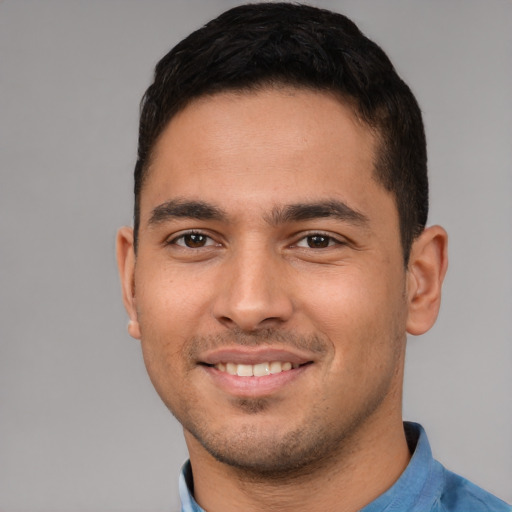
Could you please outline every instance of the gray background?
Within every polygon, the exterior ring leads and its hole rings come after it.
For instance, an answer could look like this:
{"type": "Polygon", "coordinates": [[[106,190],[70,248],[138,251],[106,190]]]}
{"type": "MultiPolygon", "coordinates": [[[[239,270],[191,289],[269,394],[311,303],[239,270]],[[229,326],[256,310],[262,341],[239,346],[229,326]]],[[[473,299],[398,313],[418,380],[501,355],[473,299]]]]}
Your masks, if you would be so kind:
{"type": "MultiPolygon", "coordinates": [[[[186,455],[178,424],[161,404],[146,375],[138,343],[127,337],[114,257],[115,228],[131,222],[131,174],[135,159],[139,99],[149,83],[154,63],[180,38],[237,1],[46,0],[42,1],[0,0],[0,341],[0,511],[168,511],[177,507],[177,472],[186,455]]],[[[436,456],[449,467],[512,502],[512,80],[512,2],[503,0],[457,1],[342,0],[310,2],[345,12],[385,49],[417,95],[424,112],[429,144],[432,198],[431,223],[441,223],[449,230],[451,260],[440,318],[433,331],[421,338],[409,340],[404,416],[425,424],[436,456]]]]}

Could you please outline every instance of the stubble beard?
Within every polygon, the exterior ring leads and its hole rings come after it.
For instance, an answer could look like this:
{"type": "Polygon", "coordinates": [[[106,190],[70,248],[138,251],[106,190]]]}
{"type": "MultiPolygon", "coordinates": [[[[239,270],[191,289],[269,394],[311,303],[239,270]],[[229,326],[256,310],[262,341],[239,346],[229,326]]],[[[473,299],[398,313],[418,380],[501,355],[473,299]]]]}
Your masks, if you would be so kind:
{"type": "MultiPolygon", "coordinates": [[[[327,425],[315,418],[297,428],[282,432],[262,432],[257,428],[249,425],[235,432],[213,432],[200,423],[192,421],[183,423],[185,430],[189,432],[214,459],[235,469],[248,481],[266,482],[270,481],[279,482],[299,480],[319,471],[324,473],[334,466],[340,467],[340,461],[349,461],[351,452],[357,451],[357,444],[353,440],[353,435],[364,418],[359,417],[340,428],[340,425],[327,425]]],[[[266,406],[256,399],[251,407],[255,409],[264,410],[266,406]]],[[[371,412],[367,409],[368,417],[371,412]]]]}
{"type": "MultiPolygon", "coordinates": [[[[313,404],[307,414],[291,428],[274,429],[261,427],[261,421],[250,421],[256,417],[264,413],[273,407],[279,407],[271,399],[261,398],[232,399],[232,405],[245,414],[247,422],[235,430],[226,428],[214,431],[202,415],[199,403],[188,402],[185,410],[182,406],[179,411],[167,402],[168,407],[184,428],[214,459],[235,469],[246,479],[254,481],[291,481],[310,475],[312,471],[325,471],[351,460],[350,454],[359,450],[358,433],[367,420],[374,414],[389,393],[392,386],[393,376],[389,374],[366,399],[363,405],[347,412],[347,415],[335,423],[326,421],[325,412],[319,404],[313,404]]],[[[315,336],[307,338],[264,333],[260,339],[273,340],[286,338],[288,345],[313,348],[317,353],[326,350],[327,341],[315,336]]],[[[212,338],[195,338],[187,347],[188,357],[214,342],[212,338]]],[[[258,343],[258,341],[250,341],[246,335],[236,339],[238,344],[258,343]]]]}

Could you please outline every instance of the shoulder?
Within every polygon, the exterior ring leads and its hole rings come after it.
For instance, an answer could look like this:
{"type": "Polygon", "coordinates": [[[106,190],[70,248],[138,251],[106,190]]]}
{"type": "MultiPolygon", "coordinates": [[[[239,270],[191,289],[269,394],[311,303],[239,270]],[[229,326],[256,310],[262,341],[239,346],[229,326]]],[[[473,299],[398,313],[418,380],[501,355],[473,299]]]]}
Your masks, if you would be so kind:
{"type": "Polygon", "coordinates": [[[512,507],[500,499],[469,481],[462,477],[446,469],[439,464],[442,474],[442,484],[437,502],[437,509],[440,512],[512,512],[512,507]]]}

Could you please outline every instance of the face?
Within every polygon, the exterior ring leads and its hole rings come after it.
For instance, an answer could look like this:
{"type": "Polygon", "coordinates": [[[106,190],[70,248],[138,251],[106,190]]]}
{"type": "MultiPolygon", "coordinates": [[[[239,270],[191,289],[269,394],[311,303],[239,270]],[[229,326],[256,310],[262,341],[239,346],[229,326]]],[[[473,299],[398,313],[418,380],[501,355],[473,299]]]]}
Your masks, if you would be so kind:
{"type": "Polygon", "coordinates": [[[351,109],[329,94],[285,88],[243,93],[223,93],[197,100],[172,119],[157,143],[148,178],[142,190],[139,242],[136,258],[126,236],[124,252],[128,310],[132,319],[132,335],[141,338],[144,358],[150,378],[163,401],[183,425],[192,457],[206,454],[233,466],[263,473],[286,471],[332,457],[353,445],[363,433],[380,429],[390,416],[399,415],[408,299],[395,200],[374,178],[375,141],[370,131],[353,116],[351,109]]]}

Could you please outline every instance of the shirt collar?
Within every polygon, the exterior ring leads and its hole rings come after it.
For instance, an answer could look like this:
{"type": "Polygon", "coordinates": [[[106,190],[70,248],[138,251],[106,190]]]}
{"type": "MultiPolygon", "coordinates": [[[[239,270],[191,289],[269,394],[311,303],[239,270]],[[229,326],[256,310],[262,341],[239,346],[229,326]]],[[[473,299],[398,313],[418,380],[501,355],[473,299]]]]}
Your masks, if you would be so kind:
{"type": "MultiPolygon", "coordinates": [[[[425,510],[429,510],[435,497],[441,478],[441,466],[433,459],[428,439],[424,430],[418,423],[404,422],[404,428],[410,449],[413,454],[407,467],[395,484],[387,491],[365,507],[359,512],[401,512],[405,510],[412,512],[421,512],[425,510]]],[[[179,490],[182,507],[182,512],[205,512],[196,502],[193,497],[193,479],[190,461],[186,461],[181,471],[179,483],[179,490]]]]}
{"type": "Polygon", "coordinates": [[[193,496],[193,479],[190,461],[189,460],[183,465],[179,479],[179,493],[182,507],[181,508],[181,512],[205,512],[196,502],[193,496]]]}
{"type": "Polygon", "coordinates": [[[429,442],[426,434],[422,426],[416,423],[404,422],[404,429],[410,450],[413,454],[406,468],[394,485],[368,505],[359,511],[362,512],[402,512],[406,510],[410,512],[422,512],[430,510],[437,496],[442,480],[442,466],[433,459],[429,442]]]}

